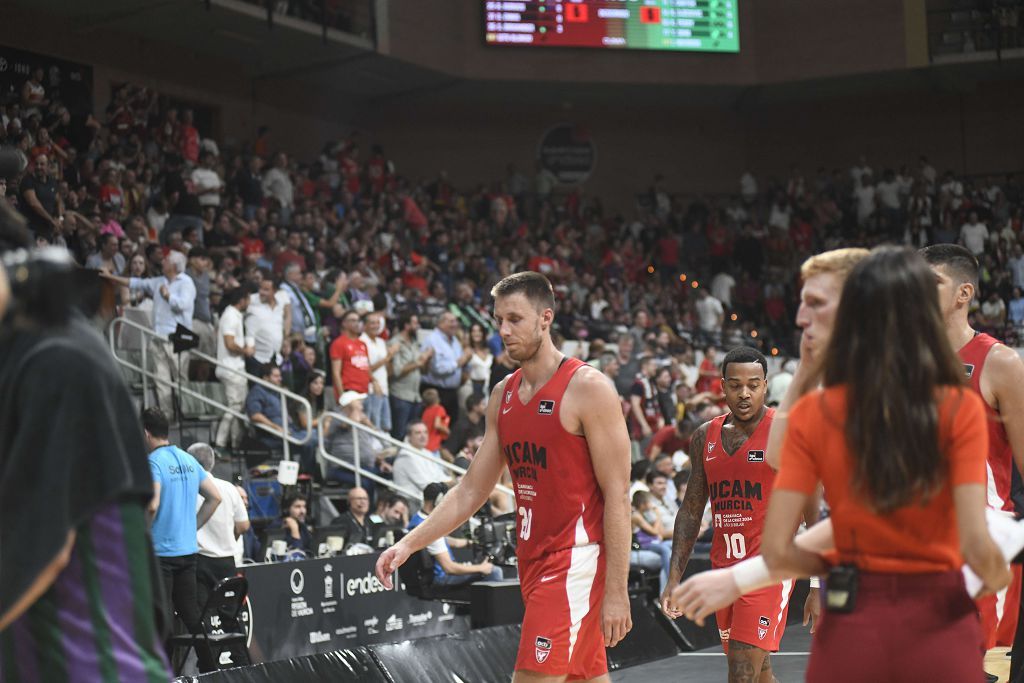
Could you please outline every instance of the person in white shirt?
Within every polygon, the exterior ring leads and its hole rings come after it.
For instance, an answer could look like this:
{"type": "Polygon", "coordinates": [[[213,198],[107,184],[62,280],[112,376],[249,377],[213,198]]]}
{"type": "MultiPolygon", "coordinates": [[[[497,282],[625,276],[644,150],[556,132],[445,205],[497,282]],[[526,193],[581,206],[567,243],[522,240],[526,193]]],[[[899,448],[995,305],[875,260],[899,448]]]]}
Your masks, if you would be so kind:
{"type": "Polygon", "coordinates": [[[989,232],[986,225],[980,221],[976,212],[971,211],[969,215],[969,220],[961,228],[959,242],[977,257],[984,253],[986,243],[989,237],[989,232]]]}
{"type": "Polygon", "coordinates": [[[721,331],[721,327],[724,320],[724,309],[721,302],[710,294],[706,289],[702,288],[698,290],[698,300],[695,307],[698,315],[699,328],[705,339],[712,343],[716,342],[721,331]]]}
{"type": "Polygon", "coordinates": [[[385,330],[385,320],[383,312],[377,311],[366,314],[363,318],[364,331],[359,338],[365,344],[368,353],[369,369],[371,376],[370,390],[364,402],[366,414],[377,428],[386,432],[390,432],[392,425],[389,396],[388,373],[388,365],[396,352],[397,347],[390,347],[381,335],[385,330]]]}
{"type": "MultiPolygon", "coordinates": [[[[204,605],[209,594],[220,580],[235,575],[240,555],[238,538],[249,530],[250,522],[240,494],[234,484],[212,476],[212,470],[217,454],[209,444],[198,442],[191,445],[187,450],[209,474],[218,491],[222,501],[206,524],[199,528],[197,534],[198,552],[196,564],[197,594],[200,608],[204,605]]],[[[202,496],[197,496],[197,512],[204,500],[202,496]]]]}
{"type": "Polygon", "coordinates": [[[286,331],[284,325],[291,304],[289,294],[276,288],[273,280],[265,276],[260,283],[258,293],[250,296],[249,306],[245,316],[245,328],[254,340],[255,352],[247,365],[251,374],[262,375],[258,368],[252,366],[252,362],[264,365],[272,361],[280,365],[280,353],[286,331]]]}
{"type": "Polygon", "coordinates": [[[283,153],[278,153],[275,157],[274,166],[266,172],[263,178],[263,192],[278,201],[281,208],[281,221],[286,224],[290,222],[291,211],[294,203],[294,187],[288,171],[288,163],[287,156],[283,153]]]}
{"type": "Polygon", "coordinates": [[[223,182],[213,167],[214,155],[208,151],[200,156],[200,165],[192,171],[190,179],[194,187],[194,191],[202,207],[219,207],[221,202],[220,194],[223,187],[223,182]]]}
{"type": "Polygon", "coordinates": [[[734,277],[726,271],[721,271],[712,278],[710,287],[712,296],[723,304],[724,308],[732,308],[731,298],[733,290],[737,283],[734,277]]]}
{"type": "Polygon", "coordinates": [[[142,293],[153,299],[153,328],[157,336],[150,339],[148,351],[152,369],[155,374],[158,405],[169,418],[175,414],[175,407],[172,401],[172,384],[177,381],[179,359],[173,352],[173,345],[167,338],[181,325],[191,331],[196,297],[196,288],[194,282],[185,272],[187,260],[182,252],[172,251],[163,258],[162,264],[163,276],[149,278],[125,278],[101,271],[101,276],[128,288],[133,293],[142,293]]]}
{"type": "MultiPolygon", "coordinates": [[[[414,454],[407,449],[401,449],[396,456],[393,465],[393,482],[405,491],[420,491],[432,482],[446,482],[452,479],[451,473],[439,464],[440,458],[436,458],[437,462],[414,454]]],[[[409,424],[407,435],[407,442],[412,449],[416,449],[423,453],[427,453],[428,431],[426,426],[421,420],[409,424]]],[[[409,498],[412,505],[411,512],[415,513],[417,504],[414,498],[409,498]]]]}
{"type": "Polygon", "coordinates": [[[853,194],[857,204],[857,218],[859,226],[865,226],[873,215],[876,207],[876,191],[872,181],[870,170],[860,176],[860,181],[854,188],[853,194]]]}
{"type": "MultiPolygon", "coordinates": [[[[248,389],[246,377],[241,374],[245,369],[245,359],[253,356],[255,352],[254,339],[246,337],[243,317],[249,305],[248,291],[242,286],[224,293],[225,308],[221,315],[217,335],[217,359],[220,364],[215,371],[215,375],[224,387],[228,407],[241,414],[243,409],[248,389]]],[[[218,448],[235,447],[239,445],[242,433],[242,421],[229,413],[225,413],[218,426],[215,439],[215,443],[218,448]]]]}

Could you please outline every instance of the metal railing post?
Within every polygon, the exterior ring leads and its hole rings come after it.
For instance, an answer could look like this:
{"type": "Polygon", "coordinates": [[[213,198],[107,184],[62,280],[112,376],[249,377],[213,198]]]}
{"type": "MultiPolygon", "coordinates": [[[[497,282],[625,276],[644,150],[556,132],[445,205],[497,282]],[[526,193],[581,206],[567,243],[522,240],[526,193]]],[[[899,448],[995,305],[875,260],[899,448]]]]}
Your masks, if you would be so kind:
{"type": "Polygon", "coordinates": [[[355,480],[355,486],[360,487],[361,485],[361,472],[362,468],[360,456],[360,441],[359,434],[355,426],[351,426],[353,441],[353,461],[355,480]]]}
{"type": "Polygon", "coordinates": [[[148,349],[149,339],[143,338],[141,343],[142,353],[142,363],[143,397],[143,409],[148,409],[148,349]]]}

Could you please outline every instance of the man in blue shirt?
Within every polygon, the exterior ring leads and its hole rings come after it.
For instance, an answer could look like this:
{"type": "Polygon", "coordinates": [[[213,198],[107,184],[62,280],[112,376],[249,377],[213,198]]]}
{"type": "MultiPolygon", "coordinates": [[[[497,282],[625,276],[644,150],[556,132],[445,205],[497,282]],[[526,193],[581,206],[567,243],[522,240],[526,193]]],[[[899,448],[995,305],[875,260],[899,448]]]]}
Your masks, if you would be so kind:
{"type": "Polygon", "coordinates": [[[151,278],[125,278],[106,273],[100,273],[107,279],[129,288],[134,293],[143,293],[153,299],[153,328],[158,338],[151,339],[148,350],[152,368],[156,375],[158,404],[165,414],[173,416],[174,412],[171,384],[177,378],[178,360],[173,353],[172,343],[167,340],[180,324],[192,331],[197,290],[194,282],[185,272],[187,261],[185,255],[176,251],[171,251],[162,260],[163,276],[151,278]]]}
{"type": "Polygon", "coordinates": [[[423,342],[423,350],[432,349],[433,355],[422,374],[421,392],[430,387],[438,391],[442,405],[454,424],[459,414],[458,389],[462,382],[462,370],[471,358],[472,350],[468,348],[464,350],[458,338],[460,327],[458,320],[452,312],[446,311],[439,316],[435,328],[423,342]]]}
{"type": "MultiPolygon", "coordinates": [[[[284,431],[284,416],[282,395],[278,392],[259,384],[253,383],[245,401],[245,412],[254,424],[261,425],[283,435],[284,431]]],[[[300,445],[290,444],[290,453],[298,453],[301,472],[313,475],[318,475],[316,464],[316,450],[318,443],[318,438],[315,433],[305,444],[300,445]]],[[[271,362],[263,366],[262,379],[278,387],[282,385],[281,369],[271,362]]],[[[260,440],[271,449],[282,448],[282,438],[274,435],[264,429],[259,429],[257,433],[260,440]]],[[[301,428],[296,418],[290,413],[288,424],[290,436],[301,440],[306,436],[307,430],[301,428]]]]}
{"type": "MultiPolygon", "coordinates": [[[[197,532],[211,517],[222,499],[213,480],[190,454],[168,443],[169,425],[167,417],[156,407],[143,411],[142,419],[154,489],[148,509],[154,548],[169,600],[191,634],[201,633],[200,610],[197,597],[196,566],[198,549],[197,532]],[[195,507],[197,495],[205,499],[197,512],[195,507]]],[[[215,670],[217,666],[208,648],[196,646],[200,672],[215,670]]]]}

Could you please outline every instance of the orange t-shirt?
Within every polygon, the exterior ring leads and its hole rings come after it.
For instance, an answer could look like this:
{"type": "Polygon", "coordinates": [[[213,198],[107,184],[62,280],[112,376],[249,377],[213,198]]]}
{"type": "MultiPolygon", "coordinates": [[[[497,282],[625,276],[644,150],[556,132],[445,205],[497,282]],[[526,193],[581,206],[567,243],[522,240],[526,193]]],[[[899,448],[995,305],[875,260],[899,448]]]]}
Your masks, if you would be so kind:
{"type": "Polygon", "coordinates": [[[422,414],[422,420],[428,430],[428,441],[425,449],[432,452],[439,450],[443,441],[447,438],[444,434],[436,430],[435,426],[436,418],[440,417],[443,425],[448,427],[450,423],[450,418],[442,404],[426,407],[422,414]]]}
{"type": "Polygon", "coordinates": [[[963,565],[951,488],[961,484],[986,484],[987,426],[982,398],[967,389],[944,391],[939,406],[940,443],[944,445],[948,458],[946,483],[926,504],[910,504],[883,516],[873,512],[851,487],[854,470],[844,431],[846,411],[846,387],[838,386],[814,392],[802,398],[791,410],[775,488],[812,494],[819,480],[824,484],[825,498],[830,507],[839,561],[853,563],[865,571],[884,573],[927,573],[958,569],[963,565]]]}

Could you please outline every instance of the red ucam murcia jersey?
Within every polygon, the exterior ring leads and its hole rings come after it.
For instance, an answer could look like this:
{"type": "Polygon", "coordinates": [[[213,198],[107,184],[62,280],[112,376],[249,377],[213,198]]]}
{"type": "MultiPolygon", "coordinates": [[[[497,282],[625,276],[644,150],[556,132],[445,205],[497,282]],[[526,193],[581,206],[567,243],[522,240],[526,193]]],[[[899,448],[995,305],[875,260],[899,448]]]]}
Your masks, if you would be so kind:
{"type": "Polygon", "coordinates": [[[713,568],[728,567],[746,558],[759,554],[764,519],[775,476],[774,470],[767,464],[765,455],[774,409],[768,409],[752,435],[732,454],[727,453],[721,442],[723,426],[730,415],[721,416],[712,420],[707,435],[704,457],[704,469],[709,491],[714,532],[710,556],[713,568]]]}
{"type": "Polygon", "coordinates": [[[596,478],[585,437],[567,432],[561,424],[560,413],[566,388],[575,372],[585,364],[580,360],[566,357],[552,376],[526,404],[517,395],[523,373],[517,369],[506,382],[498,417],[499,441],[511,474],[516,501],[518,526],[517,557],[523,563],[547,553],[601,542],[603,538],[604,499],[596,478]]]}
{"type": "MultiPolygon", "coordinates": [[[[988,420],[989,448],[987,459],[988,480],[987,493],[987,505],[993,509],[1014,512],[1014,506],[1010,495],[1014,462],[1013,453],[1003,421],[998,411],[992,408],[986,401],[985,406],[988,420]]],[[[986,333],[978,333],[957,352],[963,364],[971,387],[984,400],[980,385],[981,376],[989,353],[996,344],[1001,342],[986,333]]]]}

